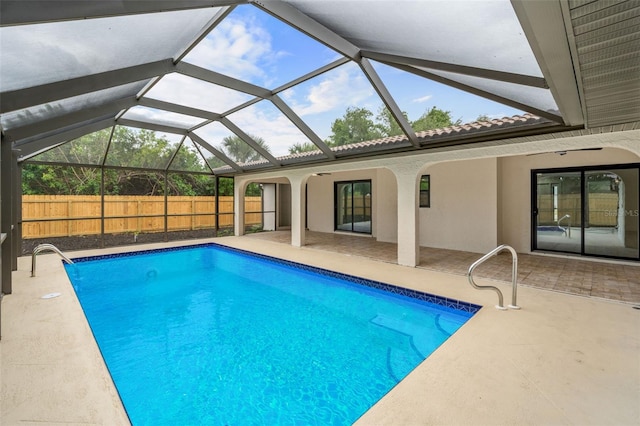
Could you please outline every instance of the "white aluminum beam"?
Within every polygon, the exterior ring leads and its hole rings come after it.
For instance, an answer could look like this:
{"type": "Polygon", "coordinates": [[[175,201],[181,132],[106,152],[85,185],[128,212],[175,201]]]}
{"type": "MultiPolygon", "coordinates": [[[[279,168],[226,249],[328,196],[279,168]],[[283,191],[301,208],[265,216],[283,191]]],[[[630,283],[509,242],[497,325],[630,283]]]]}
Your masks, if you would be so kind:
{"type": "Polygon", "coordinates": [[[69,20],[149,13],[227,6],[238,4],[247,3],[247,0],[156,0],[152,1],[144,0],[100,1],[72,0],[1,0],[0,5],[0,26],[28,24],[69,20]]]}
{"type": "Polygon", "coordinates": [[[499,71],[441,62],[400,56],[382,53],[367,51],[363,51],[361,56],[387,64],[398,64],[429,68],[431,69],[456,73],[471,76],[523,85],[547,89],[549,88],[544,78],[507,72],[499,71]]]}
{"type": "Polygon", "coordinates": [[[213,121],[217,121],[221,118],[220,114],[215,113],[195,108],[180,105],[164,101],[143,97],[138,100],[138,104],[142,106],[182,114],[201,118],[213,121]]]}
{"type": "Polygon", "coordinates": [[[194,48],[225,18],[233,11],[234,7],[230,7],[226,6],[226,7],[221,8],[211,20],[204,26],[191,43],[190,43],[183,49],[174,56],[174,63],[177,63],[183,59],[194,48]]]}
{"type": "Polygon", "coordinates": [[[272,164],[276,166],[281,166],[280,161],[276,159],[273,155],[260,145],[241,129],[228,119],[228,118],[224,117],[220,120],[222,124],[235,134],[246,143],[250,146],[264,158],[272,164]]]}
{"type": "Polygon", "coordinates": [[[488,92],[454,81],[426,71],[409,66],[396,64],[397,65],[390,65],[391,66],[432,80],[467,92],[520,110],[529,112],[541,117],[546,118],[554,122],[563,123],[563,120],[561,116],[525,104],[488,92]]]}
{"type": "Polygon", "coordinates": [[[0,113],[8,112],[84,94],[151,78],[174,71],[174,66],[172,58],[120,69],[45,84],[1,93],[0,113]]]}
{"type": "Polygon", "coordinates": [[[252,99],[225,112],[220,115],[224,117],[225,117],[246,108],[259,102],[263,100],[263,98],[257,97],[253,99],[252,99]]]}
{"type": "Polygon", "coordinates": [[[160,124],[128,119],[121,118],[116,121],[117,126],[118,125],[130,127],[139,128],[162,132],[169,133],[184,135],[188,134],[188,129],[181,128],[173,126],[160,124]]]}
{"type": "Polygon", "coordinates": [[[360,62],[361,68],[384,103],[413,146],[417,147],[421,146],[415,132],[412,128],[408,121],[380,78],[368,59],[362,58],[360,62]]]}
{"type": "Polygon", "coordinates": [[[565,22],[560,1],[535,1],[511,0],[512,5],[549,87],[565,123],[570,126],[579,126],[585,124],[586,118],[583,114],[579,84],[580,73],[579,64],[572,60],[572,51],[569,40],[572,36],[572,26],[565,27],[565,22]]]}
{"type": "Polygon", "coordinates": [[[95,122],[84,124],[72,129],[62,131],[53,135],[33,140],[14,143],[14,148],[19,151],[19,155],[18,162],[25,161],[34,156],[66,142],[83,136],[115,125],[114,118],[107,118],[95,122]]]}
{"type": "Polygon", "coordinates": [[[84,109],[63,115],[32,123],[19,127],[10,129],[5,132],[6,137],[13,141],[18,141],[53,131],[96,119],[102,117],[110,115],[111,114],[114,119],[120,110],[131,107],[137,104],[137,100],[135,96],[120,99],[94,107],[84,109]]]}
{"type": "Polygon", "coordinates": [[[270,100],[303,134],[323,152],[328,159],[335,159],[335,154],[309,126],[277,95],[273,95],[270,100]]]}
{"type": "Polygon", "coordinates": [[[175,71],[187,76],[242,92],[261,98],[267,98],[271,95],[271,91],[267,89],[216,72],[194,65],[185,62],[181,62],[176,65],[175,71]]]}
{"type": "Polygon", "coordinates": [[[273,90],[273,93],[276,94],[281,92],[315,77],[338,67],[347,63],[351,61],[349,58],[343,57],[311,72],[304,75],[273,90]]]}
{"type": "Polygon", "coordinates": [[[286,23],[290,25],[334,50],[353,60],[359,60],[359,48],[347,40],[285,2],[278,0],[255,0],[253,4],[286,23]]]}
{"type": "Polygon", "coordinates": [[[188,135],[184,135],[181,139],[178,145],[177,149],[175,149],[170,158],[166,166],[163,170],[165,171],[169,171],[169,169],[175,158],[182,147],[187,136],[188,135]]]}
{"type": "Polygon", "coordinates": [[[242,173],[244,169],[238,164],[225,155],[225,154],[211,145],[203,139],[196,134],[192,132],[187,135],[195,142],[200,145],[226,164],[235,170],[242,173]]]}

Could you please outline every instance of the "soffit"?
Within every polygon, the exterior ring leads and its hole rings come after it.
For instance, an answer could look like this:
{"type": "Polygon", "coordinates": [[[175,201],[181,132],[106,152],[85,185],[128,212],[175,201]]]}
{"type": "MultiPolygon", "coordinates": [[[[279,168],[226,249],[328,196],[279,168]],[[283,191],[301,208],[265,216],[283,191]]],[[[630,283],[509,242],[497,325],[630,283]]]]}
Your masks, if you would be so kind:
{"type": "Polygon", "coordinates": [[[640,3],[634,0],[622,1],[580,1],[570,0],[569,4],[570,16],[577,55],[584,99],[587,126],[592,127],[603,126],[640,120],[640,3]]]}

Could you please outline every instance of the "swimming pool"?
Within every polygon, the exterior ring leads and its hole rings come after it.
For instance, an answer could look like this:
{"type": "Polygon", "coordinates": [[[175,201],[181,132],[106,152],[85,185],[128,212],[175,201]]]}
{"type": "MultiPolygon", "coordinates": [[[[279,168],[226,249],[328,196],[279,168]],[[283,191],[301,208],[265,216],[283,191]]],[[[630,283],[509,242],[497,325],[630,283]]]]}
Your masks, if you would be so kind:
{"type": "Polygon", "coordinates": [[[439,346],[478,310],[478,306],[250,253],[213,244],[183,248],[76,259],[66,269],[131,422],[135,425],[188,424],[351,424],[439,346]]]}

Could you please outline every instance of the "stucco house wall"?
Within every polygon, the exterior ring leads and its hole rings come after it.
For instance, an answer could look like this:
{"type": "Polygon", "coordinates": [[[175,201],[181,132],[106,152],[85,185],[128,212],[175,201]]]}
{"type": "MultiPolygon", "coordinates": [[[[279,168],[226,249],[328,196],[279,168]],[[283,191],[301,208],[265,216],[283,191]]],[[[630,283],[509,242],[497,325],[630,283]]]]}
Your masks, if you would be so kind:
{"type": "Polygon", "coordinates": [[[446,162],[431,165],[424,170],[424,174],[430,174],[431,198],[431,208],[420,208],[419,214],[420,226],[420,246],[468,251],[483,253],[495,248],[497,241],[498,220],[497,215],[498,209],[497,158],[446,162]]]}

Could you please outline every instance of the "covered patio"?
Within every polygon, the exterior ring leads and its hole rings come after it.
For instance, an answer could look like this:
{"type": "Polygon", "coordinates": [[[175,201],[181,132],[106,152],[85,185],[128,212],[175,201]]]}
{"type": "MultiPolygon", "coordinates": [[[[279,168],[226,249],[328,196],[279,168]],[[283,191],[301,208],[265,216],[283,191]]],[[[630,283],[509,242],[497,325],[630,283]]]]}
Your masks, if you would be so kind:
{"type": "MultiPolygon", "coordinates": [[[[518,284],[535,288],[640,305],[640,265],[632,262],[604,262],[592,259],[544,254],[529,254],[519,253],[518,258],[518,284]]],[[[382,262],[397,263],[397,244],[377,241],[373,238],[336,233],[326,233],[306,231],[306,247],[315,250],[319,250],[366,258],[382,262]]],[[[464,251],[420,247],[420,260],[417,268],[459,275],[466,274],[471,264],[480,258],[482,254],[464,251]]],[[[511,281],[511,256],[504,252],[478,267],[474,275],[488,280],[511,281]]],[[[286,244],[290,244],[291,239],[290,230],[250,234],[245,237],[286,244]]]]}

